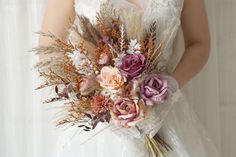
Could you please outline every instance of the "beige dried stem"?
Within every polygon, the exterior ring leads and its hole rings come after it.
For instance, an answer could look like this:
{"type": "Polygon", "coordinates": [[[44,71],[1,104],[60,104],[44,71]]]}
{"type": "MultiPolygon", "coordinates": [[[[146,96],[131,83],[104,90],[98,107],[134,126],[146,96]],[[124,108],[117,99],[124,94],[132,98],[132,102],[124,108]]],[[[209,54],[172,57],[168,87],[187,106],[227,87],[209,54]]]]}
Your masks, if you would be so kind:
{"type": "MultiPolygon", "coordinates": [[[[167,157],[169,156],[168,153],[171,149],[169,145],[167,149],[167,146],[168,144],[164,142],[165,141],[159,138],[151,138],[147,135],[146,134],[145,138],[148,145],[148,147],[152,155],[152,157],[167,157]]],[[[160,135],[155,135],[158,136],[160,135]]]]}
{"type": "Polygon", "coordinates": [[[168,28],[162,33],[160,45],[161,46],[160,49],[159,48],[157,52],[160,53],[156,56],[157,55],[153,55],[153,60],[151,60],[150,67],[150,69],[154,69],[155,67],[158,63],[159,59],[167,49],[167,48],[172,40],[174,35],[175,35],[176,29],[178,27],[176,27],[179,22],[178,20],[174,19],[169,23],[169,24],[168,28]]]}
{"type": "Polygon", "coordinates": [[[139,11],[135,12],[126,9],[122,10],[123,9],[119,10],[120,19],[121,21],[124,25],[126,31],[126,35],[128,39],[136,39],[140,42],[144,40],[145,33],[144,26],[142,19],[143,15],[143,12],[139,11]]]}

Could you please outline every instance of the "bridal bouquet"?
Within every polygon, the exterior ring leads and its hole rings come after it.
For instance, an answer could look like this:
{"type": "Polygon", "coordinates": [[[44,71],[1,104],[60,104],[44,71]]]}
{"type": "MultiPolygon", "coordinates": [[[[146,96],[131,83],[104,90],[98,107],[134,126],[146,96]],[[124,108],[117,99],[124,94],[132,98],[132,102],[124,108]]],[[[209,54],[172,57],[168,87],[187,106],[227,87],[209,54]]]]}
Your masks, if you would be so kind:
{"type": "Polygon", "coordinates": [[[158,43],[156,37],[157,22],[155,20],[146,32],[143,39],[132,39],[127,36],[129,29],[116,14],[115,11],[104,9],[97,14],[96,20],[96,24],[92,24],[86,17],[77,15],[77,19],[80,25],[73,24],[70,30],[79,41],[73,44],[70,40],[63,41],[51,33],[47,33],[39,32],[40,35],[51,38],[55,43],[47,46],[40,46],[32,50],[38,54],[53,56],[49,61],[41,61],[36,66],[44,83],[38,87],[38,89],[49,87],[54,88],[55,93],[55,97],[45,101],[45,103],[50,103],[63,100],[66,113],[63,119],[60,120],[57,125],[76,125],[85,131],[89,131],[94,130],[99,123],[107,123],[120,129],[125,134],[130,136],[146,138],[149,147],[154,156],[159,155],[167,156],[168,152],[171,148],[157,133],[161,126],[163,119],[169,109],[171,96],[178,87],[176,81],[166,73],[158,72],[156,66],[165,46],[165,38],[158,43]]]}

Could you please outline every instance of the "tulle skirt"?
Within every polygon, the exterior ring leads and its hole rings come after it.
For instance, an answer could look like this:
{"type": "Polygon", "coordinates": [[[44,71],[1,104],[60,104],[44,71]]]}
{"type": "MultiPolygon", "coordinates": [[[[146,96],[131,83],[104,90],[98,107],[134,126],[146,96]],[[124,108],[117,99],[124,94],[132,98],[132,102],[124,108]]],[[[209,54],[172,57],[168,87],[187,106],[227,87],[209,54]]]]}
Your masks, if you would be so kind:
{"type": "MultiPolygon", "coordinates": [[[[78,131],[78,128],[74,127],[64,131],[61,137],[61,145],[59,157],[124,157],[151,157],[149,150],[146,143],[144,139],[140,139],[128,138],[124,136],[121,136],[115,133],[116,131],[110,128],[106,125],[101,125],[93,131],[88,133],[83,133],[78,131]]],[[[159,133],[168,144],[172,147],[172,151],[169,152],[169,157],[220,157],[218,152],[213,143],[207,134],[204,128],[199,121],[192,108],[181,91],[178,91],[179,97],[173,106],[171,110],[166,118],[164,123],[159,132],[159,133]]]]}

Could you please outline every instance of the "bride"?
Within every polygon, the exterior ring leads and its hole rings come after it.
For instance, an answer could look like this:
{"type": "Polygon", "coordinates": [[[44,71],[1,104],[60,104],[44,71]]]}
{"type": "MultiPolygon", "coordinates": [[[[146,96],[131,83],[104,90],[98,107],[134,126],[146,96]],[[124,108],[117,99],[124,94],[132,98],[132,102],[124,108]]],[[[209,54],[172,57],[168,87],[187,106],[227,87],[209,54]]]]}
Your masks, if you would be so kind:
{"type": "MultiPolygon", "coordinates": [[[[166,29],[172,29],[165,52],[161,57],[162,61],[157,67],[163,67],[164,71],[168,73],[174,82],[176,81],[180,89],[190,81],[201,70],[208,60],[210,45],[210,38],[207,17],[204,4],[204,0],[60,0],[48,0],[46,11],[43,23],[42,31],[47,32],[51,32],[62,39],[73,38],[67,31],[71,24],[70,20],[76,22],[76,14],[83,15],[90,19],[92,22],[96,22],[96,14],[99,10],[102,4],[108,2],[118,10],[122,10],[124,18],[128,21],[130,13],[140,14],[142,17],[142,23],[138,25],[148,26],[155,19],[158,23],[157,36],[162,34],[166,29]],[[179,43],[180,36],[182,32],[184,38],[179,43]],[[181,42],[185,49],[181,51],[181,42]]],[[[163,124],[158,132],[172,148],[168,155],[170,157],[220,157],[212,142],[209,138],[192,110],[185,97],[179,90],[178,97],[171,110],[165,118],[163,124]]],[[[149,157],[149,152],[144,143],[139,140],[117,135],[110,129],[103,129],[102,125],[93,132],[85,134],[74,134],[77,128],[72,128],[63,133],[59,155],[65,157],[106,157],[110,156],[117,157],[149,157]],[[69,147],[64,147],[66,143],[69,147]]],[[[44,45],[50,44],[54,41],[41,37],[39,44],[44,45]]],[[[41,60],[49,60],[51,56],[40,56],[41,60]]]]}

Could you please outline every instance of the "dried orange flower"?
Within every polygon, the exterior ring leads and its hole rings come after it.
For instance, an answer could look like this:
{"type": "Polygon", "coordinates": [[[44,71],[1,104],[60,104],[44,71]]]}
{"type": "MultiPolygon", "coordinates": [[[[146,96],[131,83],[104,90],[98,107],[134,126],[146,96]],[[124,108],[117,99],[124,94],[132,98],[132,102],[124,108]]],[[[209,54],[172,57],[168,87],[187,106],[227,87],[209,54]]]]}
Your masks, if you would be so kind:
{"type": "Polygon", "coordinates": [[[100,95],[96,95],[95,97],[94,95],[93,101],[92,99],[91,106],[92,110],[95,114],[106,113],[108,110],[109,112],[110,107],[112,106],[112,102],[111,101],[108,97],[100,95]]]}

